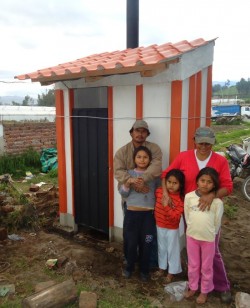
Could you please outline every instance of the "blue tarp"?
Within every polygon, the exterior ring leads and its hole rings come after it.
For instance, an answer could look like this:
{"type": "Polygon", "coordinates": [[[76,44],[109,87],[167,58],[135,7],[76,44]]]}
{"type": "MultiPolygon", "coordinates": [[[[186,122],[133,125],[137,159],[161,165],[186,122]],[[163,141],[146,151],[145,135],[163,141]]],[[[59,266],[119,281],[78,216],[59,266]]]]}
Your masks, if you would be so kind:
{"type": "Polygon", "coordinates": [[[42,172],[46,173],[51,170],[54,170],[58,168],[57,151],[55,148],[46,148],[48,149],[43,149],[41,155],[40,159],[42,166],[42,172]]]}

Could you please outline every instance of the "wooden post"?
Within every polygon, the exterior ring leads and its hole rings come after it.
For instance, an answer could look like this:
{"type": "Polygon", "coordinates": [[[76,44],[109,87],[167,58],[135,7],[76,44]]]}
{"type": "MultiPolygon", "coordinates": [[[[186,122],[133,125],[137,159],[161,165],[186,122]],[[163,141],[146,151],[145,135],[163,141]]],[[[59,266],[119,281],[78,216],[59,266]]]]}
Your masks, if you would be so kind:
{"type": "Polygon", "coordinates": [[[22,308],[45,308],[43,307],[50,308],[58,308],[70,303],[76,300],[77,298],[77,290],[74,281],[71,279],[61,283],[51,286],[26,298],[22,301],[22,308]]]}

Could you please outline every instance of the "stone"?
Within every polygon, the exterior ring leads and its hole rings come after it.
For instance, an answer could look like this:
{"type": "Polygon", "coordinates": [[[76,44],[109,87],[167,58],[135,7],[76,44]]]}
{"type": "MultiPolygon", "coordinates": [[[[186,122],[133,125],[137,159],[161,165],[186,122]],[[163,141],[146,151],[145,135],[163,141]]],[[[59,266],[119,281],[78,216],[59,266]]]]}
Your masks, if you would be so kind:
{"type": "Polygon", "coordinates": [[[79,301],[79,308],[96,308],[97,306],[97,297],[96,293],[84,291],[81,291],[79,301]]]}
{"type": "Polygon", "coordinates": [[[235,302],[236,308],[250,308],[250,294],[242,292],[237,292],[235,298],[235,302]]]}
{"type": "Polygon", "coordinates": [[[37,192],[40,188],[38,185],[32,184],[31,183],[29,190],[33,192],[37,192]]]}

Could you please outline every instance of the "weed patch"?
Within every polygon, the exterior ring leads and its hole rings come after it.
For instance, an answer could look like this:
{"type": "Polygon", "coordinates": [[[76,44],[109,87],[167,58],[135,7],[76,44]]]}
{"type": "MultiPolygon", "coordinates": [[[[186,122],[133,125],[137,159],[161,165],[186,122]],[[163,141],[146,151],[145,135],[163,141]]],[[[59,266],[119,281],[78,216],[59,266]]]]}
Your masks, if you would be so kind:
{"type": "Polygon", "coordinates": [[[233,143],[238,144],[242,144],[242,140],[245,138],[250,136],[250,123],[246,123],[245,122],[244,127],[239,126],[239,129],[235,130],[230,130],[230,126],[228,126],[228,130],[223,131],[219,132],[216,133],[216,143],[213,148],[216,151],[220,151],[224,149],[227,146],[233,143]]]}
{"type": "Polygon", "coordinates": [[[17,155],[10,155],[4,154],[4,155],[0,157],[0,174],[7,174],[5,173],[11,174],[14,178],[18,178],[25,175],[25,172],[28,170],[32,172],[33,173],[40,171],[41,169],[40,154],[32,149],[33,148],[29,148],[28,150],[21,154],[17,155]]]}
{"type": "Polygon", "coordinates": [[[225,203],[224,206],[224,212],[226,216],[230,219],[235,219],[237,214],[238,208],[237,206],[229,204],[230,203],[225,203]]]}

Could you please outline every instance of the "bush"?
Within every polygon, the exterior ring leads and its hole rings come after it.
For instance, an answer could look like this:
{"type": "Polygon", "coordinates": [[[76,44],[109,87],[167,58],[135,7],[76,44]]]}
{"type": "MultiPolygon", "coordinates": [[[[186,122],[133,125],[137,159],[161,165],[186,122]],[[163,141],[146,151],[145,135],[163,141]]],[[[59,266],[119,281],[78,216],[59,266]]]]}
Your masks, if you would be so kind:
{"type": "Polygon", "coordinates": [[[6,173],[10,174],[14,177],[12,178],[17,178],[21,176],[24,176],[26,171],[29,171],[33,173],[41,170],[40,154],[31,148],[29,148],[29,149],[21,154],[17,155],[4,154],[4,155],[0,157],[0,175],[2,174],[6,174],[6,173]]]}

